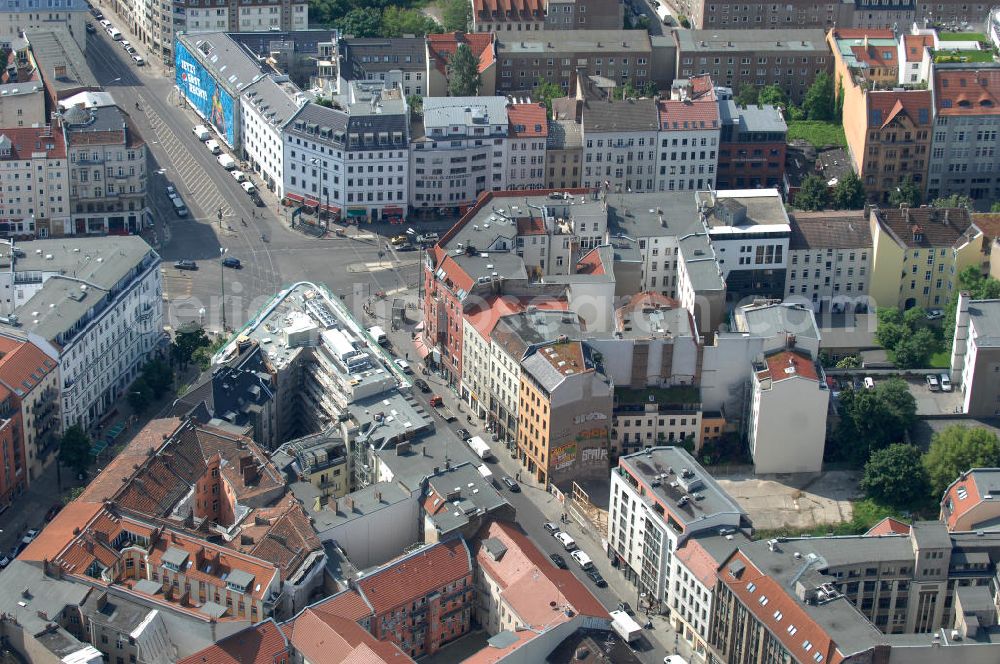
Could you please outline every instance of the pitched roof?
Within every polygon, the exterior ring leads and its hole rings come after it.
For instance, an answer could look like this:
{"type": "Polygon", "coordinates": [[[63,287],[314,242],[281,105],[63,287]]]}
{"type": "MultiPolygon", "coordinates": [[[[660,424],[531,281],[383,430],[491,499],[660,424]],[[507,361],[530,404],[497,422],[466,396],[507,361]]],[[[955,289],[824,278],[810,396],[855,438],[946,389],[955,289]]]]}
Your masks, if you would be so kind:
{"type": "Polygon", "coordinates": [[[75,500],[66,505],[56,516],[39,534],[18,557],[18,559],[39,562],[45,560],[54,560],[68,545],[75,536],[74,531],[92,520],[102,509],[102,505],[75,500]]]}
{"type": "Polygon", "coordinates": [[[365,575],[357,581],[357,586],[374,609],[376,617],[399,606],[411,603],[448,584],[464,578],[473,572],[468,548],[463,539],[459,538],[428,546],[396,559],[365,575]]]}
{"type": "Polygon", "coordinates": [[[814,361],[804,353],[790,350],[771,354],[765,358],[768,373],[772,381],[776,382],[797,377],[815,381],[819,380],[818,374],[814,361]]]}
{"type": "Polygon", "coordinates": [[[23,397],[42,381],[45,376],[55,370],[56,362],[50,358],[37,346],[30,342],[16,340],[9,337],[0,337],[0,383],[19,396],[23,397]]]}
{"type": "Polygon", "coordinates": [[[426,46],[428,55],[437,70],[443,75],[447,75],[447,62],[461,44],[467,44],[479,63],[478,71],[483,74],[495,61],[495,57],[493,45],[495,36],[493,33],[472,33],[453,32],[441,34],[431,34],[426,36],[426,46]]]}
{"type": "Polygon", "coordinates": [[[657,108],[654,99],[644,98],[613,101],[585,101],[582,116],[582,122],[584,134],[595,132],[604,133],[612,133],[626,131],[657,131],[657,108]]]}
{"type": "Polygon", "coordinates": [[[295,650],[306,661],[327,664],[373,664],[381,662],[403,663],[414,661],[391,642],[378,640],[355,622],[336,615],[319,613],[310,607],[282,626],[295,650]]]}
{"type": "Polygon", "coordinates": [[[932,120],[931,114],[932,100],[930,90],[885,90],[883,91],[870,91],[866,96],[868,107],[868,121],[870,127],[884,128],[891,122],[902,115],[908,117],[913,124],[918,126],[929,127],[932,120]]]}
{"type": "MultiPolygon", "coordinates": [[[[1000,469],[994,468],[974,468],[965,472],[948,487],[941,502],[944,519],[950,531],[955,530],[960,519],[986,501],[990,501],[991,505],[996,502],[995,498],[1000,497],[1000,469]]],[[[996,510],[988,510],[992,513],[984,519],[991,520],[996,510]]],[[[972,522],[971,526],[975,527],[979,525],[972,522]]]]}
{"type": "Polygon", "coordinates": [[[955,116],[1000,115],[1000,69],[961,68],[963,69],[936,69],[934,79],[934,97],[938,115],[955,116]]]}
{"type": "Polygon", "coordinates": [[[824,211],[812,212],[796,211],[789,214],[791,225],[791,233],[789,241],[789,250],[800,250],[834,248],[872,248],[872,240],[868,223],[864,211],[824,211]]]}
{"type": "Polygon", "coordinates": [[[934,36],[929,34],[923,35],[904,35],[904,55],[906,62],[919,62],[923,59],[924,49],[928,47],[932,48],[934,44],[934,36]]]}
{"type": "Polygon", "coordinates": [[[325,599],[309,608],[320,614],[328,614],[356,621],[369,617],[373,614],[373,610],[366,600],[357,590],[349,589],[325,599]]]}
{"type": "Polygon", "coordinates": [[[0,155],[0,161],[17,160],[30,160],[34,153],[44,152],[47,159],[66,159],[66,146],[61,132],[53,131],[49,128],[25,127],[7,128],[0,129],[0,143],[6,138],[10,143],[10,153],[6,155],[0,155]]]}
{"type": "Polygon", "coordinates": [[[943,209],[927,207],[903,209],[897,208],[875,209],[870,213],[875,214],[880,228],[889,233],[898,244],[908,248],[955,247],[963,245],[981,233],[973,224],[969,211],[964,208],[953,208],[943,209]]]}
{"type": "Polygon", "coordinates": [[[481,301],[484,306],[476,306],[465,313],[465,317],[475,328],[484,339],[489,339],[495,327],[503,317],[524,311],[530,306],[534,306],[537,310],[552,311],[564,311],[568,309],[568,303],[565,299],[557,298],[517,298],[510,296],[489,296],[481,301]]]}
{"type": "Polygon", "coordinates": [[[318,554],[323,550],[323,546],[311,525],[302,505],[290,496],[286,501],[273,507],[256,509],[242,526],[239,539],[232,542],[234,548],[276,565],[282,572],[283,578],[289,579],[312,554],[318,554]]]}
{"type": "Polygon", "coordinates": [[[288,641],[282,631],[271,618],[256,625],[249,627],[183,659],[179,660],[178,664],[275,664],[287,660],[290,654],[288,641]]]}
{"type": "Polygon", "coordinates": [[[718,129],[720,124],[720,114],[717,100],[713,89],[703,90],[695,86],[695,97],[686,100],[664,99],[659,101],[658,108],[658,118],[660,129],[674,131],[685,131],[709,129],[718,129]]]}
{"type": "Polygon", "coordinates": [[[545,138],[548,134],[548,127],[546,107],[543,103],[515,103],[507,107],[509,130],[511,138],[527,138],[534,137],[545,138]]]}
{"type": "Polygon", "coordinates": [[[892,517],[885,517],[864,533],[864,536],[869,537],[898,534],[899,535],[908,535],[910,531],[909,525],[892,517]]]}
{"type": "Polygon", "coordinates": [[[992,239],[1000,238],[1000,214],[994,213],[972,213],[972,222],[980,229],[987,238],[992,239]]]}

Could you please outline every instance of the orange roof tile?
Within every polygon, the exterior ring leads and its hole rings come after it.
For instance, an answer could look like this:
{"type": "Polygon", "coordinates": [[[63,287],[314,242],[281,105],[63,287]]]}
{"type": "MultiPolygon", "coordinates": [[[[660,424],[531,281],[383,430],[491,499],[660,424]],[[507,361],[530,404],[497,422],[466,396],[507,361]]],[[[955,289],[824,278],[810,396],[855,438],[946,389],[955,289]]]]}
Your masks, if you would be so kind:
{"type": "Polygon", "coordinates": [[[0,161],[15,160],[29,160],[33,152],[46,152],[46,159],[66,159],[66,146],[61,132],[42,128],[20,127],[16,128],[0,128],[0,135],[5,136],[12,142],[11,154],[0,157],[0,161]]]}
{"type": "Polygon", "coordinates": [[[921,62],[925,48],[933,47],[934,42],[933,35],[904,35],[904,42],[905,58],[907,62],[921,62]]]}
{"type": "Polygon", "coordinates": [[[387,641],[380,641],[359,626],[356,622],[336,615],[319,613],[310,608],[305,610],[292,621],[285,624],[284,628],[289,640],[297,652],[307,661],[328,664],[339,664],[343,662],[362,664],[385,662],[401,663],[414,661],[394,644],[387,641]]]}
{"type": "Polygon", "coordinates": [[[835,28],[832,36],[836,39],[862,39],[867,36],[870,39],[895,39],[895,33],[890,29],[858,28],[835,28]]]}
{"type": "Polygon", "coordinates": [[[684,545],[677,549],[676,555],[680,561],[684,563],[688,570],[704,585],[714,589],[717,577],[716,572],[723,561],[717,561],[700,543],[695,537],[686,541],[684,545]]]}
{"type": "Polygon", "coordinates": [[[459,538],[425,547],[415,552],[389,562],[358,580],[357,585],[378,616],[397,607],[408,604],[472,573],[472,569],[469,551],[463,539],[459,538]]]}
{"type": "Polygon", "coordinates": [[[896,52],[896,47],[892,46],[878,46],[870,45],[867,47],[862,45],[858,46],[852,46],[850,49],[858,62],[868,66],[885,67],[883,68],[897,69],[898,65],[894,59],[896,52]],[[888,59],[885,58],[886,52],[890,54],[888,59]]]}
{"type": "Polygon", "coordinates": [[[514,138],[547,137],[548,133],[547,111],[544,103],[518,103],[507,106],[508,121],[510,129],[510,136],[514,138]]]}
{"type": "Polygon", "coordinates": [[[819,380],[815,364],[811,358],[799,352],[793,351],[783,351],[766,357],[767,370],[772,381],[777,382],[795,377],[799,377],[814,381],[819,380]]]}
{"type": "Polygon", "coordinates": [[[577,262],[576,268],[578,274],[602,275],[606,273],[604,265],[599,251],[595,249],[589,252],[577,262]]]}
{"type": "Polygon", "coordinates": [[[288,661],[290,654],[287,639],[282,631],[273,620],[269,619],[230,636],[186,658],[179,660],[178,664],[277,664],[288,661]]]}
{"type": "Polygon", "coordinates": [[[19,396],[24,396],[40,383],[45,376],[55,370],[56,362],[50,358],[37,346],[29,342],[24,342],[6,337],[0,337],[0,383],[19,396]]]}
{"type": "Polygon", "coordinates": [[[932,100],[930,91],[924,90],[910,90],[908,91],[871,91],[866,96],[868,107],[869,124],[874,124],[878,120],[878,128],[883,128],[902,114],[906,115],[915,126],[929,127],[932,122],[932,115],[931,110],[932,100]],[[923,121],[921,121],[921,111],[923,111],[923,121]],[[878,112],[877,118],[873,112],[878,112]]]}
{"type": "Polygon", "coordinates": [[[102,505],[75,500],[66,505],[51,522],[47,524],[37,537],[17,558],[23,560],[32,561],[55,560],[63,550],[67,548],[78,532],[90,522],[102,509],[102,505]]]}
{"type": "Polygon", "coordinates": [[[935,93],[934,97],[938,115],[949,116],[1000,115],[1000,70],[976,69],[963,69],[961,70],[938,70],[934,76],[935,93]]]}
{"type": "Polygon", "coordinates": [[[151,420],[143,429],[138,432],[128,444],[85,489],[77,500],[83,502],[100,503],[113,497],[122,487],[125,479],[135,474],[135,464],[142,464],[148,459],[150,450],[155,450],[164,444],[165,438],[170,436],[177,429],[181,421],[178,417],[151,420]]]}
{"type": "Polygon", "coordinates": [[[863,536],[877,536],[898,534],[899,535],[908,535],[910,531],[910,525],[891,517],[885,517],[866,532],[863,536]]]}
{"type": "Polygon", "coordinates": [[[369,617],[373,614],[372,608],[363,596],[355,590],[351,589],[332,596],[312,606],[311,609],[320,614],[328,614],[345,618],[356,621],[369,617]]]}
{"type": "Polygon", "coordinates": [[[705,79],[711,84],[711,79],[707,77],[692,77],[690,80],[692,84],[693,97],[686,100],[661,99],[658,103],[658,117],[659,125],[662,130],[679,131],[688,131],[705,128],[718,128],[720,120],[717,97],[713,89],[710,85],[706,88],[705,79]]]}
{"type": "Polygon", "coordinates": [[[472,33],[452,32],[448,33],[427,35],[426,41],[429,57],[440,73],[446,76],[448,61],[460,44],[467,44],[479,63],[478,71],[484,73],[495,61],[493,44],[495,37],[493,33],[472,33]]]}
{"type": "Polygon", "coordinates": [[[1000,237],[1000,214],[994,213],[974,213],[972,216],[972,221],[983,233],[986,238],[993,239],[1000,237]]]}

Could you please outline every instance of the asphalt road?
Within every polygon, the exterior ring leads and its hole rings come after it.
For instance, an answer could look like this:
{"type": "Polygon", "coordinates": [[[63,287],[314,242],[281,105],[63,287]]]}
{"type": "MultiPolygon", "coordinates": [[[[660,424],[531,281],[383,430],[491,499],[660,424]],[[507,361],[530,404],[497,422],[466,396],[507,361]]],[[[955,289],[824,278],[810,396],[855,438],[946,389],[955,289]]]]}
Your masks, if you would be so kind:
{"type": "MultiPolygon", "coordinates": [[[[222,329],[222,292],[225,288],[226,327],[236,329],[282,287],[300,280],[321,282],[342,295],[380,291],[392,293],[417,283],[419,252],[385,251],[384,235],[402,233],[407,226],[367,225],[348,238],[315,238],[288,227],[288,209],[281,208],[272,193],[262,192],[267,206],[259,209],[190,130],[203,121],[184,106],[176,91],[171,71],[158,65],[136,67],[121,46],[100,30],[88,38],[87,59],[98,79],[127,113],[146,141],[149,155],[149,204],[153,212],[153,227],[142,234],[157,247],[164,260],[165,324],[174,328],[187,321],[202,321],[209,330],[222,329]],[[189,217],[179,218],[165,192],[166,185],[174,185],[190,210],[189,217]],[[223,270],[220,261],[220,248],[243,263],[242,270],[223,270]],[[177,259],[195,260],[198,271],[178,271],[172,265],[177,259]]],[[[420,232],[447,229],[453,220],[419,223],[420,232]]],[[[261,182],[249,174],[259,189],[261,182]]]]}

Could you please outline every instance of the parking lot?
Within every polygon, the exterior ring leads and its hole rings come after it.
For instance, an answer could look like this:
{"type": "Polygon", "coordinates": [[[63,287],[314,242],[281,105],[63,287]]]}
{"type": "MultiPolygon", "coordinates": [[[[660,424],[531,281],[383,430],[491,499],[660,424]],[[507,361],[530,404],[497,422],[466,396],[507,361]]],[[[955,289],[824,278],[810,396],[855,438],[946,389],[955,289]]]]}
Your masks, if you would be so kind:
{"type": "MultiPolygon", "coordinates": [[[[929,386],[925,375],[884,374],[873,373],[856,373],[849,376],[841,375],[830,377],[834,394],[838,393],[848,385],[853,385],[854,389],[859,390],[866,389],[865,378],[871,378],[871,384],[875,385],[890,378],[900,378],[906,382],[910,392],[916,401],[917,415],[934,417],[961,413],[963,397],[961,391],[952,387],[951,391],[945,391],[938,387],[932,390],[929,386]]],[[[940,374],[948,372],[941,370],[935,376],[940,386],[940,374]]]]}

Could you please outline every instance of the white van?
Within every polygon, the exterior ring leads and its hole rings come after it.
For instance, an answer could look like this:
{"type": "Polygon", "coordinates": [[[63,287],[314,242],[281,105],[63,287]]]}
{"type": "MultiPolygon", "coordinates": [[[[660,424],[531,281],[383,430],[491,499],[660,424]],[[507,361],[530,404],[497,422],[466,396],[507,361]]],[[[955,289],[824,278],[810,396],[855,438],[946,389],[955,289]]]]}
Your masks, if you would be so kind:
{"type": "Polygon", "coordinates": [[[571,552],[571,557],[585,570],[593,568],[593,563],[589,555],[578,549],[571,552]]]}
{"type": "Polygon", "coordinates": [[[242,183],[248,179],[246,173],[237,169],[236,171],[231,172],[232,177],[238,182],[242,183]]]}
{"type": "Polygon", "coordinates": [[[119,41],[122,39],[122,34],[119,30],[115,29],[111,29],[109,32],[109,36],[110,36],[112,40],[119,41]]]}
{"type": "Polygon", "coordinates": [[[196,137],[201,141],[206,141],[211,138],[211,133],[207,127],[203,125],[197,125],[193,127],[193,132],[196,137]]]}
{"type": "Polygon", "coordinates": [[[214,139],[210,139],[205,142],[206,147],[210,150],[211,153],[216,155],[220,154],[222,150],[220,144],[214,139]]]}
{"type": "Polygon", "coordinates": [[[561,531],[554,534],[555,539],[557,539],[564,547],[567,551],[571,551],[576,548],[575,540],[567,533],[563,531],[561,531]]]}
{"type": "Polygon", "coordinates": [[[257,191],[255,187],[250,181],[245,181],[241,183],[241,186],[247,194],[253,194],[257,191]]]}
{"type": "Polygon", "coordinates": [[[381,345],[385,345],[388,341],[387,336],[384,330],[379,326],[371,326],[368,331],[377,344],[381,345]]]}
{"type": "Polygon", "coordinates": [[[137,54],[133,53],[131,56],[132,60],[135,62],[136,66],[145,66],[145,61],[143,57],[137,54]]]}
{"type": "Polygon", "coordinates": [[[172,203],[178,216],[181,217],[187,217],[188,211],[182,199],[178,196],[171,199],[172,203]]]}
{"type": "Polygon", "coordinates": [[[99,21],[100,24],[104,29],[108,30],[112,29],[112,25],[110,21],[106,19],[103,19],[99,21]]]}
{"type": "Polygon", "coordinates": [[[218,161],[228,172],[236,169],[237,165],[235,161],[232,157],[227,154],[222,154],[218,156],[218,161]]]}

